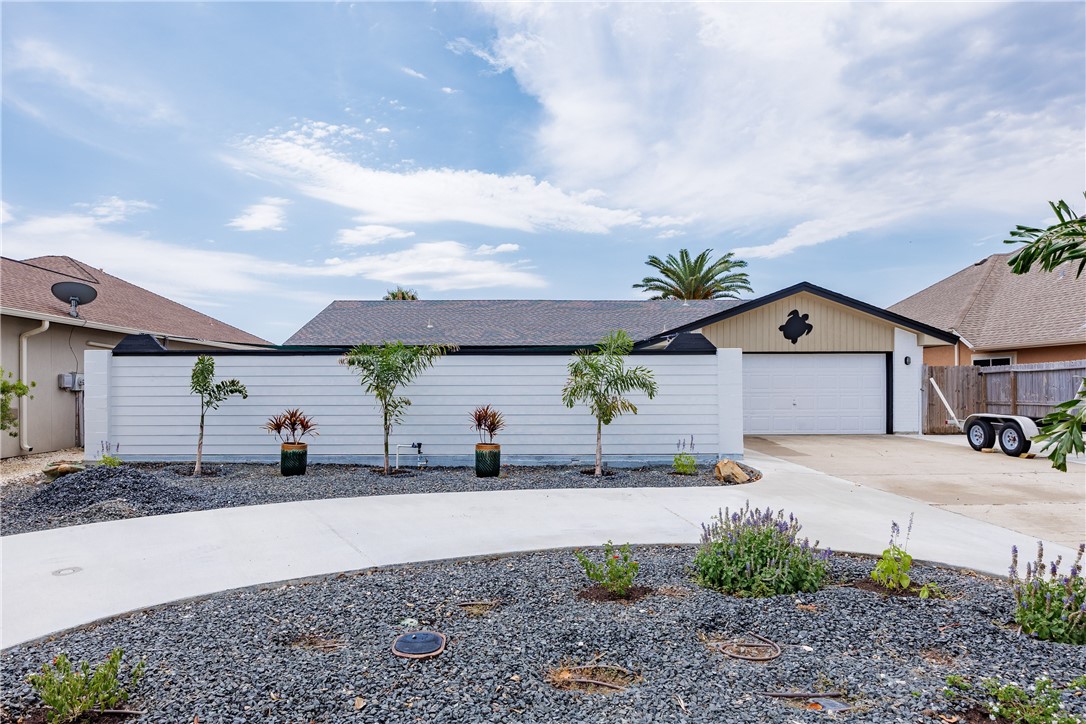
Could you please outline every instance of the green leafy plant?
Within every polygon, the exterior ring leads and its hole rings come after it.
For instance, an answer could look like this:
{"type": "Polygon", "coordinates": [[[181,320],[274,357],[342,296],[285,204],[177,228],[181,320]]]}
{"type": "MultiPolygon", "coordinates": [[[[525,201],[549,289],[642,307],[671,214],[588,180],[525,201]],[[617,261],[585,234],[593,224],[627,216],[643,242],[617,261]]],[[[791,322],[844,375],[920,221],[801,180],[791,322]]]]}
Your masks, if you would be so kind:
{"type": "Polygon", "coordinates": [[[676,474],[687,475],[691,475],[696,474],[697,468],[697,461],[693,454],[695,448],[693,435],[689,437],[689,449],[686,438],[680,438],[676,445],[677,452],[673,459],[673,470],[676,474]]]}
{"type": "MultiPolygon", "coordinates": [[[[114,447],[112,443],[108,441],[101,441],[99,448],[99,457],[98,461],[100,465],[113,468],[119,467],[123,464],[123,460],[118,455],[114,455],[114,447]]],[[[116,450],[119,454],[120,445],[116,445],[116,450]]]]}
{"type": "Polygon", "coordinates": [[[49,710],[46,715],[47,721],[58,724],[75,720],[83,714],[96,709],[114,708],[129,698],[128,688],[134,688],[144,672],[145,662],[141,660],[130,671],[127,687],[120,680],[120,665],[124,650],[116,647],[105,660],[92,671],[90,663],[84,659],[75,669],[65,654],[60,654],[50,663],[43,665],[41,673],[31,674],[27,681],[35,690],[49,710]]]}
{"type": "Polygon", "coordinates": [[[395,395],[397,389],[410,383],[423,371],[433,366],[440,357],[457,348],[447,345],[431,345],[413,346],[397,341],[376,346],[359,344],[344,354],[340,361],[358,375],[361,385],[366,392],[374,396],[381,411],[384,447],[384,474],[389,474],[389,437],[393,428],[401,422],[411,402],[407,397],[395,395]]]}
{"type": "MultiPolygon", "coordinates": [[[[886,589],[907,591],[913,583],[910,574],[914,558],[906,552],[913,525],[913,517],[911,513],[904,543],[898,546],[898,537],[901,529],[895,521],[891,521],[891,536],[888,548],[883,551],[881,557],[876,563],[870,575],[871,579],[886,589]]],[[[944,594],[937,584],[930,582],[921,586],[918,592],[919,597],[925,599],[930,597],[943,598],[944,594]]]]}
{"type": "Polygon", "coordinates": [[[7,372],[0,366],[0,431],[7,431],[9,436],[18,437],[18,414],[11,406],[15,399],[25,397],[32,400],[34,396],[30,394],[30,389],[37,385],[32,380],[29,385],[20,380],[12,381],[13,373],[7,372]]]}
{"type": "Polygon", "coordinates": [[[1082,565],[1086,544],[1079,544],[1076,558],[1067,576],[1060,575],[1059,568],[1062,561],[1061,556],[1046,567],[1044,560],[1043,544],[1038,540],[1036,560],[1026,563],[1024,578],[1020,578],[1018,572],[1018,547],[1012,547],[1012,562],[1008,572],[1015,601],[1014,620],[1020,625],[1023,632],[1041,639],[1073,644],[1086,644],[1086,581],[1082,574],[1082,565]]]}
{"type": "Polygon", "coordinates": [[[701,543],[693,561],[699,583],[704,586],[742,597],[762,597],[806,591],[813,592],[820,589],[825,579],[830,550],[817,550],[818,540],[812,546],[808,539],[799,540],[800,524],[792,514],[785,520],[783,509],[774,514],[772,510],[751,509],[749,501],[740,510],[733,512],[726,508],[702,527],[701,543]]]}
{"type": "MultiPolygon", "coordinates": [[[[1076,279],[1086,268],[1086,215],[1078,216],[1064,200],[1048,203],[1057,218],[1056,223],[1044,229],[1018,225],[1004,243],[1013,244],[1022,243],[1026,245],[1009,258],[1008,263],[1015,274],[1027,274],[1035,263],[1043,271],[1052,272],[1066,262],[1073,264],[1077,261],[1076,279]]],[[[1049,456],[1052,468],[1067,472],[1066,459],[1069,454],[1086,452],[1083,435],[1083,427],[1086,422],[1086,379],[1078,390],[1076,398],[1060,404],[1039,422],[1040,434],[1033,438],[1042,444],[1040,453],[1051,449],[1049,456]]]]}
{"type": "Polygon", "coordinates": [[[1032,439],[1042,444],[1039,453],[1049,451],[1049,457],[1053,468],[1067,472],[1067,457],[1072,454],[1085,452],[1083,433],[1083,428],[1086,423],[1086,378],[1080,386],[1075,399],[1069,400],[1059,404],[1047,415],[1039,421],[1040,433],[1032,439]]]}
{"type": "Polygon", "coordinates": [[[396,300],[403,301],[416,301],[419,299],[417,291],[413,289],[398,286],[394,289],[388,290],[382,299],[386,301],[392,301],[396,300]]]}
{"type": "Polygon", "coordinates": [[[298,444],[305,435],[318,436],[317,425],[311,417],[307,416],[298,408],[293,408],[285,411],[281,414],[270,417],[262,428],[279,439],[282,443],[298,444]]]}
{"type": "Polygon", "coordinates": [[[1086,676],[1077,677],[1065,687],[1059,687],[1047,677],[1039,677],[1028,689],[1013,683],[1005,683],[994,677],[982,678],[974,688],[965,677],[954,675],[947,678],[948,687],[943,690],[945,697],[982,709],[993,719],[1014,724],[1084,724],[1082,719],[1066,711],[1063,698],[1070,695],[1081,696],[1086,688],[1086,676]]]}
{"type": "Polygon", "coordinates": [[[576,557],[589,579],[606,589],[613,597],[626,597],[631,589],[639,568],[639,563],[633,559],[629,543],[625,544],[616,550],[612,541],[608,540],[604,547],[604,559],[602,563],[596,563],[579,550],[575,551],[576,557]]]}
{"type": "Polygon", "coordinates": [[[637,414],[637,407],[624,395],[635,390],[644,392],[650,400],[656,395],[657,387],[652,372],[646,368],[639,366],[625,369],[623,359],[633,350],[633,341],[625,331],[617,330],[607,334],[594,351],[581,351],[567,364],[568,377],[562,392],[563,403],[571,409],[578,403],[586,404],[597,422],[595,462],[594,474],[598,477],[602,475],[602,428],[624,413],[637,414]]]}
{"type": "Polygon", "coordinates": [[[493,443],[494,436],[505,427],[503,414],[489,405],[476,407],[471,414],[471,429],[477,432],[481,443],[493,443]]]}
{"type": "Polygon", "coordinates": [[[683,475],[694,475],[697,471],[697,462],[695,457],[688,453],[677,453],[673,459],[673,471],[678,474],[683,475]]]}
{"type": "Polygon", "coordinates": [[[244,400],[248,396],[246,387],[237,379],[232,379],[215,382],[215,359],[207,355],[199,355],[192,370],[190,392],[200,396],[200,408],[199,429],[195,467],[192,475],[199,476],[202,471],[202,450],[204,438],[206,413],[210,410],[218,409],[219,405],[231,396],[240,395],[244,400]]]}

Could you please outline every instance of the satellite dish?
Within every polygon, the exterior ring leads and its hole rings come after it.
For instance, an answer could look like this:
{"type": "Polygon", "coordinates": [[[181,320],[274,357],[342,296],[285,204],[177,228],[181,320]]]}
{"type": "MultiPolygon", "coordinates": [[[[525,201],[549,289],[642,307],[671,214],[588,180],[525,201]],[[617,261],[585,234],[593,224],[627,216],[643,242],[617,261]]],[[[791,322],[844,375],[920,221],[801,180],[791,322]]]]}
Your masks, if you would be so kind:
{"type": "Polygon", "coordinates": [[[58,282],[51,286],[51,293],[60,301],[71,303],[69,314],[73,317],[79,317],[77,307],[81,304],[87,304],[93,302],[97,296],[97,291],[87,284],[77,282],[58,282]]]}

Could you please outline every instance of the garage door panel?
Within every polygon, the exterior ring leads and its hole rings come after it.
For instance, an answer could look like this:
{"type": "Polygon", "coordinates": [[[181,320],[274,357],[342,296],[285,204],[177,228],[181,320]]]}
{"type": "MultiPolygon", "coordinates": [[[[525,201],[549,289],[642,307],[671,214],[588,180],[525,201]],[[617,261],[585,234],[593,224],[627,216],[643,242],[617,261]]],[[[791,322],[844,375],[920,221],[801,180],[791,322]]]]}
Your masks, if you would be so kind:
{"type": "Polygon", "coordinates": [[[770,355],[744,354],[744,427],[747,434],[884,434],[886,429],[886,385],[885,354],[850,354],[770,355]]]}

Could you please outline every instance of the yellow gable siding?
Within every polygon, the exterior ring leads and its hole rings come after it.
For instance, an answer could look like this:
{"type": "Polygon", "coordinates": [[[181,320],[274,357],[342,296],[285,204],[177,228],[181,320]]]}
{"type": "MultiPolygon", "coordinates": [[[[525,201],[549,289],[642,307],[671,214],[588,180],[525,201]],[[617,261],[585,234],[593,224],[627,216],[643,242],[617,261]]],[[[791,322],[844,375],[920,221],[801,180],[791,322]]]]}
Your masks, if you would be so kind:
{"type": "Polygon", "coordinates": [[[701,333],[719,348],[740,348],[745,352],[888,352],[893,350],[893,325],[850,308],[807,293],[802,292],[703,328],[701,333]],[[807,322],[814,327],[810,334],[800,337],[796,344],[792,344],[779,329],[793,309],[809,316],[807,322]]]}

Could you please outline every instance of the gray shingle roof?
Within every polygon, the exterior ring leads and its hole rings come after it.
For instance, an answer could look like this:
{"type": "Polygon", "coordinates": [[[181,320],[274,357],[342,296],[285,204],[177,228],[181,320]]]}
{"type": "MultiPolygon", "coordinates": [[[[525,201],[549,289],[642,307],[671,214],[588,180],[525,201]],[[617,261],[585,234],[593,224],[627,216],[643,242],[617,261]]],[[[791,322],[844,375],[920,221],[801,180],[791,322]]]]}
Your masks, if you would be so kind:
{"type": "Polygon", "coordinates": [[[1086,274],[1076,279],[1074,265],[1069,261],[1053,272],[1035,270],[1023,275],[1014,275],[1007,263],[1013,253],[992,255],[889,307],[890,311],[957,333],[977,350],[1008,350],[1021,347],[1085,343],[1086,339],[1086,274]]]}
{"type": "Polygon", "coordinates": [[[78,281],[89,285],[98,292],[97,300],[79,308],[80,317],[90,322],[149,332],[154,334],[208,341],[260,345],[270,344],[263,339],[66,256],[44,256],[21,261],[5,258],[0,259],[0,305],[15,310],[68,318],[69,305],[56,299],[50,291],[53,284],[62,281],[78,281]]]}
{"type": "Polygon", "coordinates": [[[334,301],[286,341],[286,345],[343,346],[400,341],[410,344],[452,344],[462,347],[489,347],[576,346],[593,345],[611,330],[624,329],[637,342],[743,303],[739,300],[697,300],[684,303],[680,300],[633,300],[623,301],[587,300],[430,300],[408,301],[334,301]]]}

